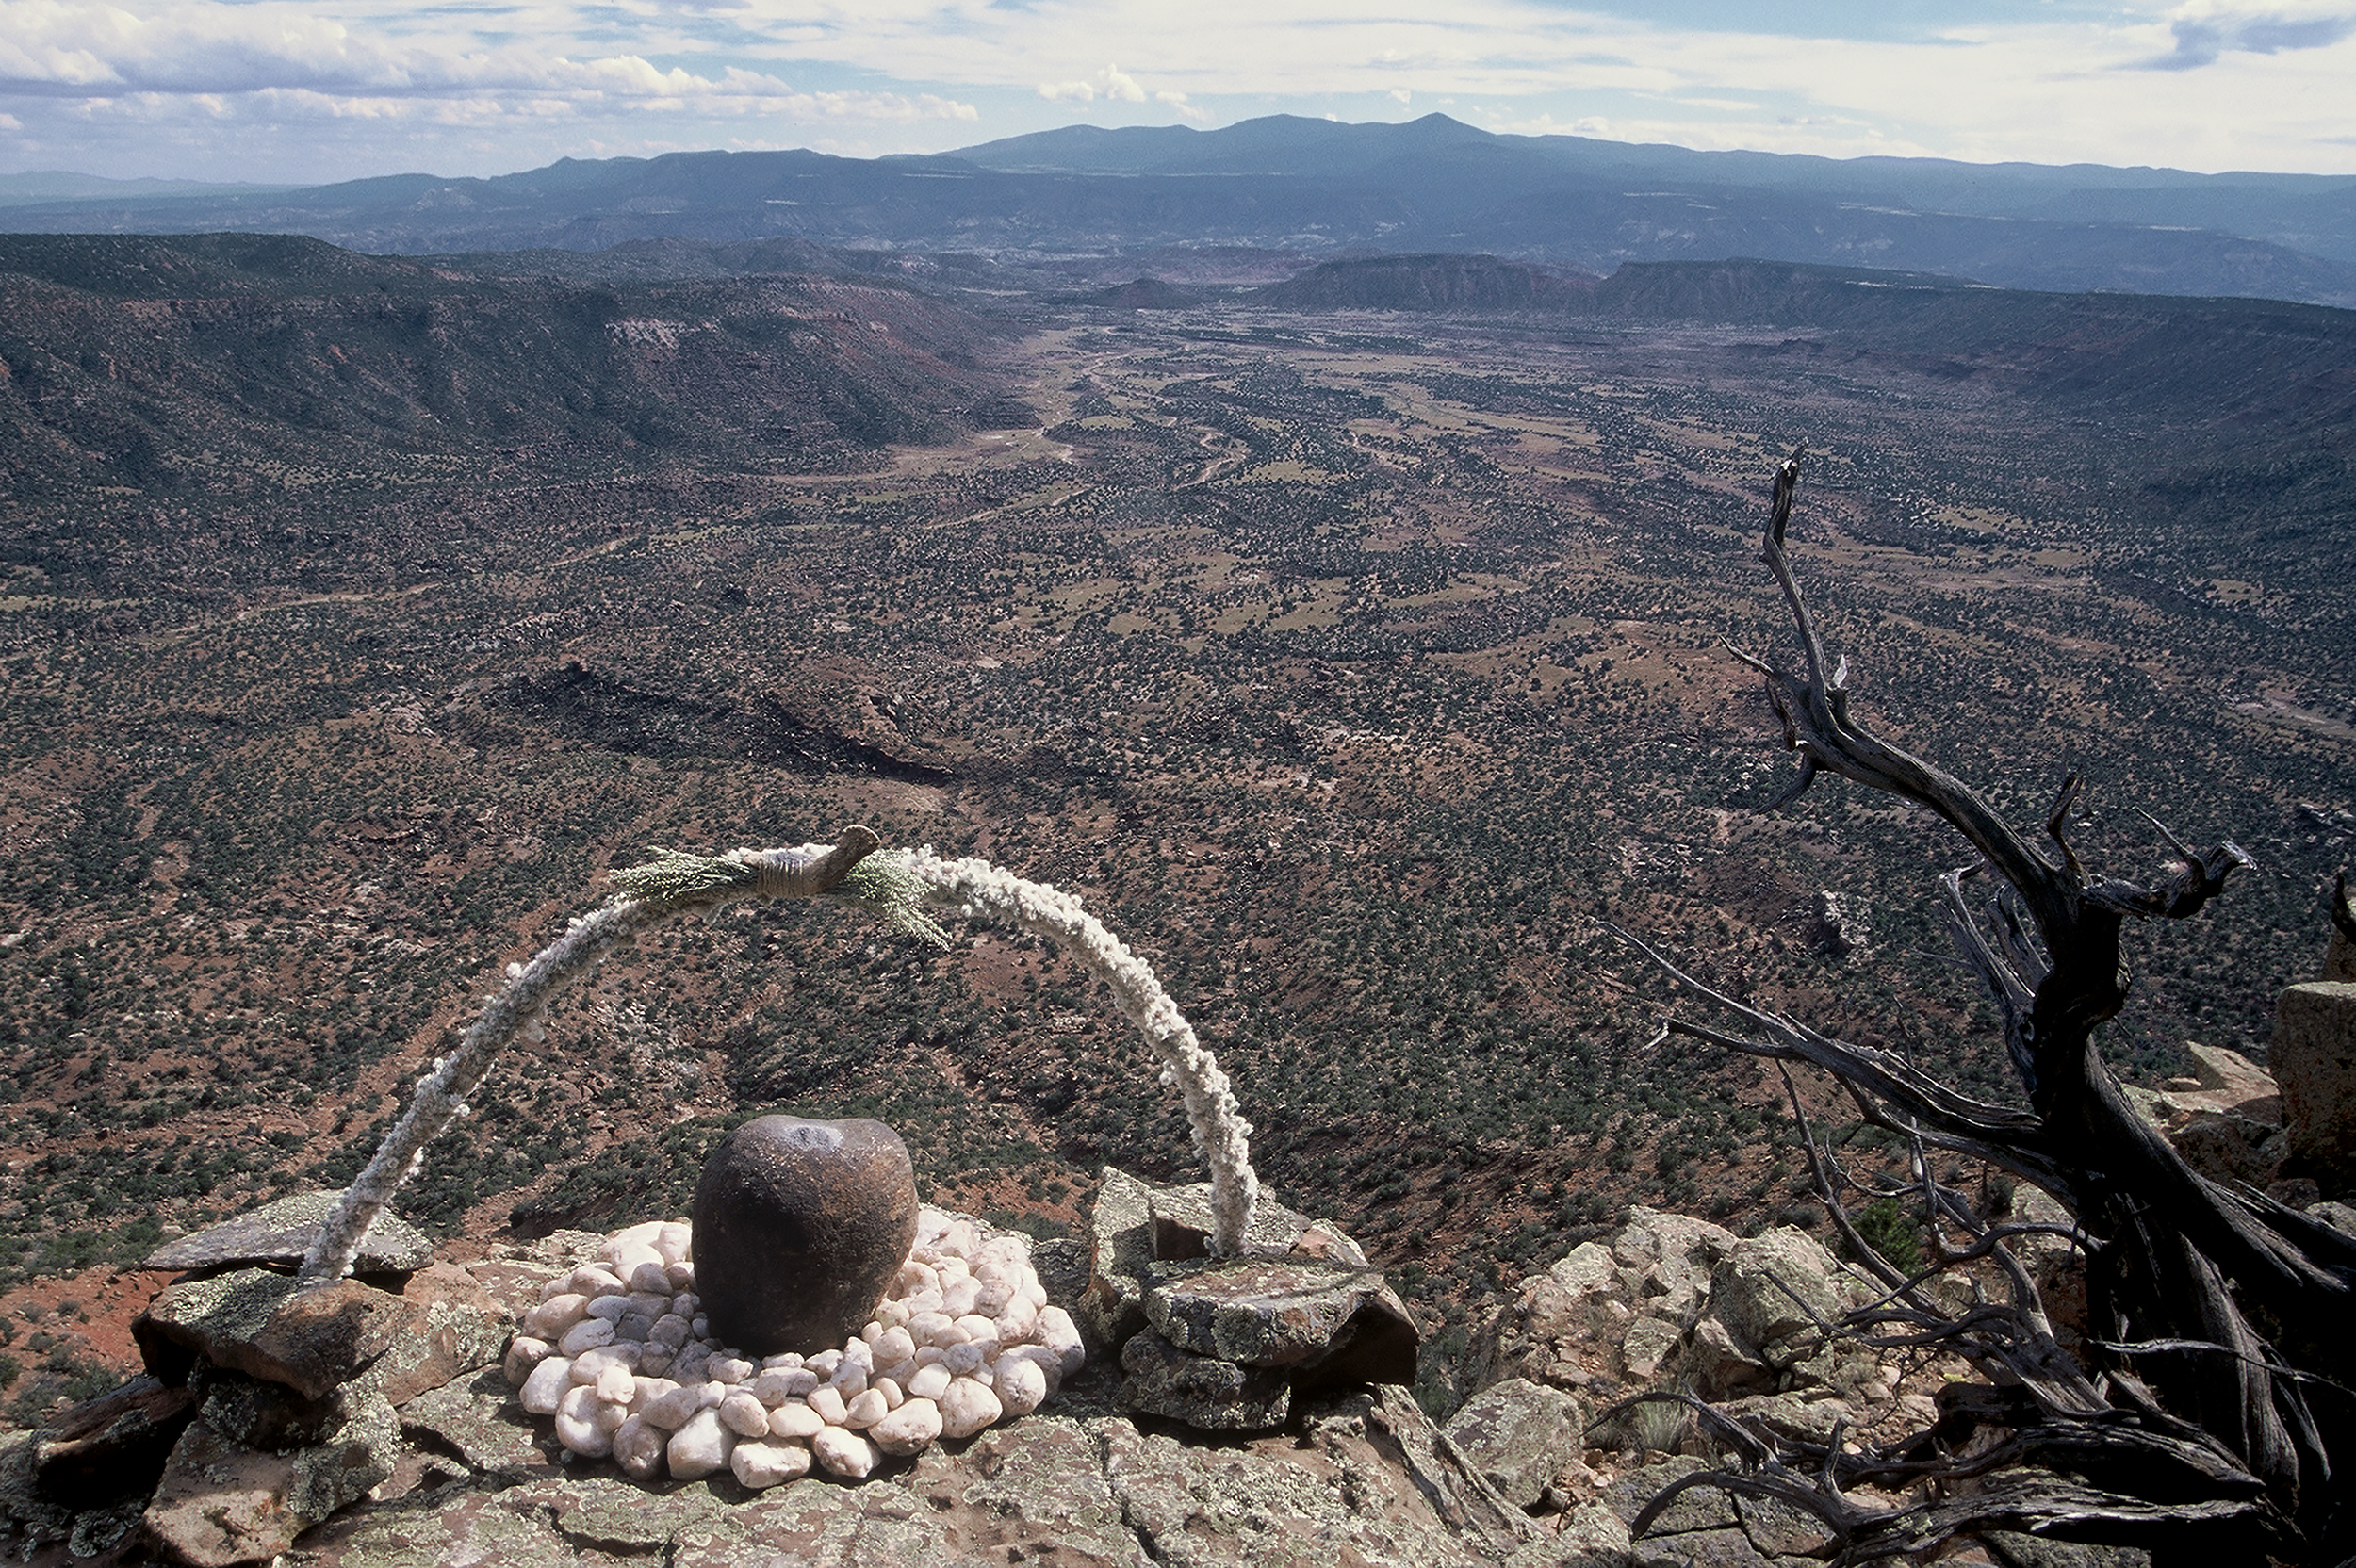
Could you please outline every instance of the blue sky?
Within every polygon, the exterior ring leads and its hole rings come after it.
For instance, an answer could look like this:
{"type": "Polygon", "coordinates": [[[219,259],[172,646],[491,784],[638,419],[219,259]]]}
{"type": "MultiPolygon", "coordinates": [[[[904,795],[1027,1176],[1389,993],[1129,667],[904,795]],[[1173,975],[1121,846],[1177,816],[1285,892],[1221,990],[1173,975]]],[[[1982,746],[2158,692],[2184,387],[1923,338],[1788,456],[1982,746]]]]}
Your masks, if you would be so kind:
{"type": "Polygon", "coordinates": [[[807,147],[849,155],[937,151],[1071,122],[1215,126],[1271,112],[1399,121],[1438,110],[1489,130],[1772,151],[2356,173],[2356,0],[2091,4],[2081,0],[1830,0],[1786,6],[1733,0],[1451,0],[1446,8],[1360,0],[517,0],[426,6],[374,0],[0,0],[0,171],[68,170],[105,175],[310,182],[410,171],[488,175],[573,156],[643,155],[683,149],[807,147]]]}

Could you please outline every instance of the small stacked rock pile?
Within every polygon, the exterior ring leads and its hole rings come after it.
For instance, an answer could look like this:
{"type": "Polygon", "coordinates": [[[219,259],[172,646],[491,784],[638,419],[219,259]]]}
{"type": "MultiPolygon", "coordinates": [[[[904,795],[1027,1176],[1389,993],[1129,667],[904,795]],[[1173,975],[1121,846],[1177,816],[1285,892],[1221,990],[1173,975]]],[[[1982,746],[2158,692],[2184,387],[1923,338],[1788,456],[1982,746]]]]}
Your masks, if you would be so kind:
{"type": "Polygon", "coordinates": [[[869,1477],[886,1455],[915,1456],[941,1438],[960,1439],[1038,1408],[1086,1358],[1072,1317],[1049,1300],[1032,1266],[1026,1239],[967,1217],[924,1207],[909,1255],[864,1327],[840,1348],[751,1358],[713,1340],[695,1289],[692,1226],[682,1221],[636,1225],[607,1237],[597,1261],[550,1279],[507,1351],[502,1367],[526,1412],[553,1418],[558,1442],[576,1456],[613,1459],[634,1480],[698,1479],[728,1469],[747,1489],[770,1488],[818,1469],[852,1480],[869,1477]]]}

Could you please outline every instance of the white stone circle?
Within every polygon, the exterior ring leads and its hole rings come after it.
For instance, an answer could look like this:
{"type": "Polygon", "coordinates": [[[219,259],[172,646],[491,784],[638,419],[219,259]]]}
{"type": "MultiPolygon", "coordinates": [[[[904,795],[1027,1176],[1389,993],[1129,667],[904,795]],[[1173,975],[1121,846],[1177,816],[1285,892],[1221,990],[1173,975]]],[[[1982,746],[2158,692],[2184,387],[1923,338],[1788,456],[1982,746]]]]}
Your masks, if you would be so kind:
{"type": "Polygon", "coordinates": [[[709,1338],[695,1289],[692,1228],[685,1222],[644,1222],[606,1236],[596,1261],[549,1279],[508,1348],[503,1369],[528,1413],[553,1418],[557,1439],[574,1456],[612,1459],[639,1481],[701,1478],[728,1469],[748,1489],[765,1489],[819,1469],[848,1479],[865,1478],[887,1456],[917,1455],[940,1438],[959,1439],[1038,1408],[1086,1358],[1080,1336],[1066,1310],[1049,1303],[1031,1264],[1028,1239],[973,1218],[924,1206],[909,1256],[863,1330],[839,1349],[752,1359],[709,1338]]]}

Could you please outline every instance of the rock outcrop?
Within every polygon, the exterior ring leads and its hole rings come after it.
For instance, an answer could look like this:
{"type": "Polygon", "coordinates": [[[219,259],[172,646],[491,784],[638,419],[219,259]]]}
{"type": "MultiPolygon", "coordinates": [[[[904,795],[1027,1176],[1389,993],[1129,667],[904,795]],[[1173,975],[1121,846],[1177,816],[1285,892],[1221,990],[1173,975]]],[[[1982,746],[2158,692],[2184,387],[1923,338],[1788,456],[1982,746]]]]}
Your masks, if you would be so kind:
{"type": "Polygon", "coordinates": [[[1241,1257],[1209,1258],[1212,1226],[1207,1184],[1157,1189],[1108,1166],[1103,1172],[1091,1222],[1091,1273],[1081,1299],[1080,1321],[1094,1352],[1116,1357],[1127,1375],[1120,1395],[1124,1408],[1214,1431],[1263,1429],[1287,1421],[1296,1396],[1363,1384],[1413,1384],[1420,1334],[1411,1315],[1355,1243],[1330,1225],[1301,1216],[1263,1195],[1241,1257]]]}
{"type": "Polygon", "coordinates": [[[2288,1152],[2294,1171],[2317,1183],[2323,1197],[2338,1199],[2356,1192],[2356,981],[2317,981],[2290,987],[2281,994],[2268,1059],[2274,1077],[2280,1085],[2288,1152]]]}

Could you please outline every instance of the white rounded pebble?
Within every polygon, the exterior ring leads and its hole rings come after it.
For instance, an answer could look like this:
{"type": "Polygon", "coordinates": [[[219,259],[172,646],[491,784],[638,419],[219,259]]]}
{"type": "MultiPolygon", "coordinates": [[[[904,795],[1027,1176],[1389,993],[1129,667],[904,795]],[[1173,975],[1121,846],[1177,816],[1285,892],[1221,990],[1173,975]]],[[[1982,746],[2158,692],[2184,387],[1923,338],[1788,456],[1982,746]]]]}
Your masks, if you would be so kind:
{"type": "Polygon", "coordinates": [[[998,1339],[1001,1344],[1025,1343],[1032,1338],[1037,1327],[1037,1309],[1024,1298],[1018,1295],[1010,1299],[999,1312],[995,1320],[998,1339]]]}
{"type": "Polygon", "coordinates": [[[777,1445],[760,1440],[739,1443],[729,1456],[729,1466],[737,1480],[749,1490],[764,1490],[805,1476],[811,1464],[810,1449],[797,1444],[777,1445]]]}
{"type": "Polygon", "coordinates": [[[518,1396],[519,1401],[527,1412],[535,1415],[553,1415],[568,1389],[572,1387],[570,1360],[560,1355],[554,1355],[541,1361],[527,1379],[518,1396]]]}
{"type": "Polygon", "coordinates": [[[780,1406],[770,1413],[769,1429],[777,1438],[808,1440],[826,1429],[826,1424],[823,1417],[807,1404],[798,1401],[780,1406]]]}
{"type": "Polygon", "coordinates": [[[711,1475],[727,1465],[734,1436],[722,1426],[716,1410],[700,1410],[671,1436],[665,1448],[670,1474],[679,1480],[695,1480],[711,1475]]]}
{"type": "Polygon", "coordinates": [[[594,1388],[588,1385],[577,1385],[567,1390],[554,1415],[555,1433],[561,1445],[569,1451],[586,1458],[601,1458],[611,1451],[610,1430],[596,1422],[598,1407],[594,1388]]]}
{"type": "Polygon", "coordinates": [[[609,1369],[617,1367],[629,1372],[635,1372],[639,1358],[637,1346],[615,1343],[584,1351],[575,1359],[571,1374],[572,1380],[577,1383],[593,1382],[609,1369]]]}
{"type": "Polygon", "coordinates": [[[1060,1306],[1049,1305],[1039,1309],[1035,1333],[1039,1343],[1057,1352],[1064,1373],[1068,1376],[1085,1364],[1086,1352],[1079,1331],[1067,1311],[1060,1306]]]}
{"type": "Polygon", "coordinates": [[[511,1340],[502,1361],[502,1372],[511,1387],[520,1388],[536,1366],[554,1353],[554,1347],[547,1341],[519,1333],[511,1340]]]}
{"type": "Polygon", "coordinates": [[[746,1488],[765,1489],[818,1468],[854,1481],[871,1475],[885,1452],[915,1456],[941,1438],[961,1439],[1040,1407],[1087,1355],[1071,1313],[1049,1303],[1023,1237],[922,1206],[914,1244],[886,1294],[844,1346],[810,1356],[750,1357],[713,1339],[695,1293],[692,1227],[679,1220],[633,1224],[597,1243],[598,1263],[572,1266],[543,1283],[505,1350],[500,1367],[528,1412],[556,1418],[559,1439],[573,1454],[612,1455],[634,1481],[695,1480],[728,1467],[746,1488]]]}
{"type": "Polygon", "coordinates": [[[629,1246],[609,1248],[609,1254],[604,1261],[605,1269],[626,1282],[642,1265],[652,1262],[660,1266],[660,1258],[650,1245],[634,1243],[629,1246]]]}
{"type": "Polygon", "coordinates": [[[941,1412],[931,1399],[910,1398],[869,1429],[867,1436],[885,1452],[896,1455],[910,1455],[921,1453],[941,1435],[942,1428],[941,1412]]]}
{"type": "Polygon", "coordinates": [[[614,1325],[612,1320],[601,1318],[583,1318],[565,1332],[559,1343],[559,1351],[567,1356],[577,1356],[587,1350],[612,1343],[614,1337],[614,1325]]]}
{"type": "Polygon", "coordinates": [[[625,1472],[634,1479],[645,1481],[654,1478],[663,1469],[669,1432],[634,1413],[610,1438],[612,1454],[625,1472]]]}
{"type": "Polygon", "coordinates": [[[626,1252],[642,1249],[652,1250],[664,1223],[658,1220],[648,1220],[629,1226],[606,1237],[598,1254],[602,1260],[610,1264],[626,1252]]]}
{"type": "Polygon", "coordinates": [[[1005,1413],[999,1398],[990,1389],[969,1378],[956,1378],[939,1401],[944,1436],[953,1439],[968,1437],[994,1424],[1005,1413]]]}
{"type": "Polygon", "coordinates": [[[1036,1362],[1028,1358],[1010,1354],[1000,1357],[994,1367],[993,1393],[999,1400],[1006,1414],[1018,1416],[1030,1413],[1045,1401],[1050,1391],[1044,1372],[1036,1362]]]}
{"type": "Polygon", "coordinates": [[[579,1292],[565,1292],[544,1300],[527,1314],[522,1326],[526,1333],[544,1339],[558,1339],[583,1316],[590,1298],[579,1292]]]}
{"type": "Polygon", "coordinates": [[[760,1437],[769,1433],[769,1410],[752,1394],[740,1389],[730,1392],[718,1407],[719,1418],[725,1426],[742,1436],[760,1437]]]}
{"type": "Polygon", "coordinates": [[[862,1479],[872,1473],[881,1457],[875,1446],[863,1434],[830,1426],[811,1438],[811,1452],[818,1464],[833,1474],[848,1479],[862,1479]]]}
{"type": "Polygon", "coordinates": [[[609,1362],[598,1370],[594,1382],[597,1396],[601,1401],[625,1405],[630,1401],[635,1392],[637,1381],[636,1376],[630,1369],[616,1363],[609,1362]]]}
{"type": "Polygon", "coordinates": [[[789,1400],[799,1399],[817,1386],[820,1380],[806,1368],[795,1366],[762,1371],[751,1383],[751,1392],[764,1405],[774,1408],[789,1400]]]}
{"type": "Polygon", "coordinates": [[[700,1396],[700,1385],[679,1386],[641,1405],[639,1413],[648,1421],[666,1430],[675,1430],[686,1425],[693,1416],[705,1407],[700,1396]]]}

